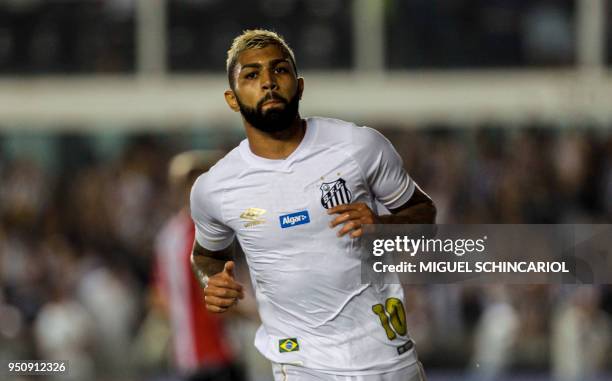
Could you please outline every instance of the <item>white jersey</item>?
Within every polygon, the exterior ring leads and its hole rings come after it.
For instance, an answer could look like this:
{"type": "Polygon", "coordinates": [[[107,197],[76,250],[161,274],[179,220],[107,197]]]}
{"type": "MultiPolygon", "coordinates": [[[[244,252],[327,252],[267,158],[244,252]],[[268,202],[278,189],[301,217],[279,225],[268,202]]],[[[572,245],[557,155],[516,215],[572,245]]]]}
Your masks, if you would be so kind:
{"type": "Polygon", "coordinates": [[[374,210],[377,201],[390,210],[406,204],[416,187],[403,168],[401,159],[389,141],[375,130],[338,120],[314,117],[307,119],[305,136],[294,152],[285,160],[270,160],[253,155],[246,139],[195,182],[191,195],[191,209],[196,228],[196,240],[202,247],[214,251],[226,248],[236,236],[245,253],[255,292],[262,324],[256,335],[255,345],[264,356],[276,363],[290,363],[330,373],[347,375],[376,374],[401,368],[416,363],[416,353],[406,332],[401,285],[383,285],[361,284],[361,240],[345,236],[338,238],[335,233],[342,227],[330,228],[329,223],[338,215],[327,215],[328,208],[345,203],[364,202],[374,210]]]}

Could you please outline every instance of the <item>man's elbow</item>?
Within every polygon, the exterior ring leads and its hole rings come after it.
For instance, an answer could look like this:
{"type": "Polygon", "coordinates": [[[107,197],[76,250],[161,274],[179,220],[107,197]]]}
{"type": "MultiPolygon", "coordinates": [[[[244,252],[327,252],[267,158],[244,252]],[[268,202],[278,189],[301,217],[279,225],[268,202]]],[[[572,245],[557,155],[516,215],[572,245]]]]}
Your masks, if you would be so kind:
{"type": "Polygon", "coordinates": [[[199,270],[199,268],[196,261],[195,255],[196,255],[194,251],[192,251],[190,257],[190,266],[193,274],[198,278],[199,270]]]}
{"type": "Polygon", "coordinates": [[[196,265],[194,255],[195,257],[195,254],[193,250],[190,255],[190,264],[193,270],[194,268],[195,270],[196,265]]]}

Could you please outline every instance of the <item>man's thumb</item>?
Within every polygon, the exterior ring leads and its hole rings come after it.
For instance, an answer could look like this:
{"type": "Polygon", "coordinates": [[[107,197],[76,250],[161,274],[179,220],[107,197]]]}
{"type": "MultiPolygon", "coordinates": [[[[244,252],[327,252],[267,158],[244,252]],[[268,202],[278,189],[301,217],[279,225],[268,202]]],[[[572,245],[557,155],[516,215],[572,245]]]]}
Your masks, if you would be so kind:
{"type": "Polygon", "coordinates": [[[234,276],[234,271],[235,265],[234,261],[227,261],[224,266],[224,270],[222,271],[228,275],[233,278],[234,276]]]}

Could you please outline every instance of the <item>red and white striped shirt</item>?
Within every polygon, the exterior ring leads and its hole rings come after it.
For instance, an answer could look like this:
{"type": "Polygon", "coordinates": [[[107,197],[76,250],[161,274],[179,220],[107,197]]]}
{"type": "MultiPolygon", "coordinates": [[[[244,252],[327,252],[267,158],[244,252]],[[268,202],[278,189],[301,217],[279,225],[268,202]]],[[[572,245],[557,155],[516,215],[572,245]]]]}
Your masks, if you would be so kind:
{"type": "Polygon", "coordinates": [[[184,373],[190,373],[198,369],[222,367],[232,362],[234,356],[224,332],[222,318],[208,313],[205,307],[202,290],[191,270],[190,257],[195,233],[193,223],[188,212],[184,210],[171,218],[158,235],[155,246],[155,283],[162,296],[167,301],[173,337],[173,347],[177,368],[184,373]]]}

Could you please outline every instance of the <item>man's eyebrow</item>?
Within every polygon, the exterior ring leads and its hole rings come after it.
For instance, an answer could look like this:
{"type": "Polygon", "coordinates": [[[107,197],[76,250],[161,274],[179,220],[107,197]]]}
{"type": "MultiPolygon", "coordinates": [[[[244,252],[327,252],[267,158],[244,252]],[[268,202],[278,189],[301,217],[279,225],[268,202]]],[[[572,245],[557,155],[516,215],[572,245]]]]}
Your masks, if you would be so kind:
{"type": "Polygon", "coordinates": [[[286,58],[278,58],[270,61],[269,64],[271,66],[275,66],[279,64],[284,62],[289,63],[289,60],[286,58]]]}
{"type": "Polygon", "coordinates": [[[241,65],[240,69],[241,71],[246,68],[256,68],[258,69],[262,67],[262,65],[258,63],[251,63],[247,64],[241,65]]]}
{"type": "MultiPolygon", "coordinates": [[[[270,61],[269,60],[269,65],[271,66],[275,66],[279,64],[284,62],[289,63],[289,60],[286,58],[277,58],[270,61]]],[[[240,71],[241,71],[246,68],[252,68],[261,69],[262,65],[258,63],[249,63],[241,66],[240,71]]]]}

